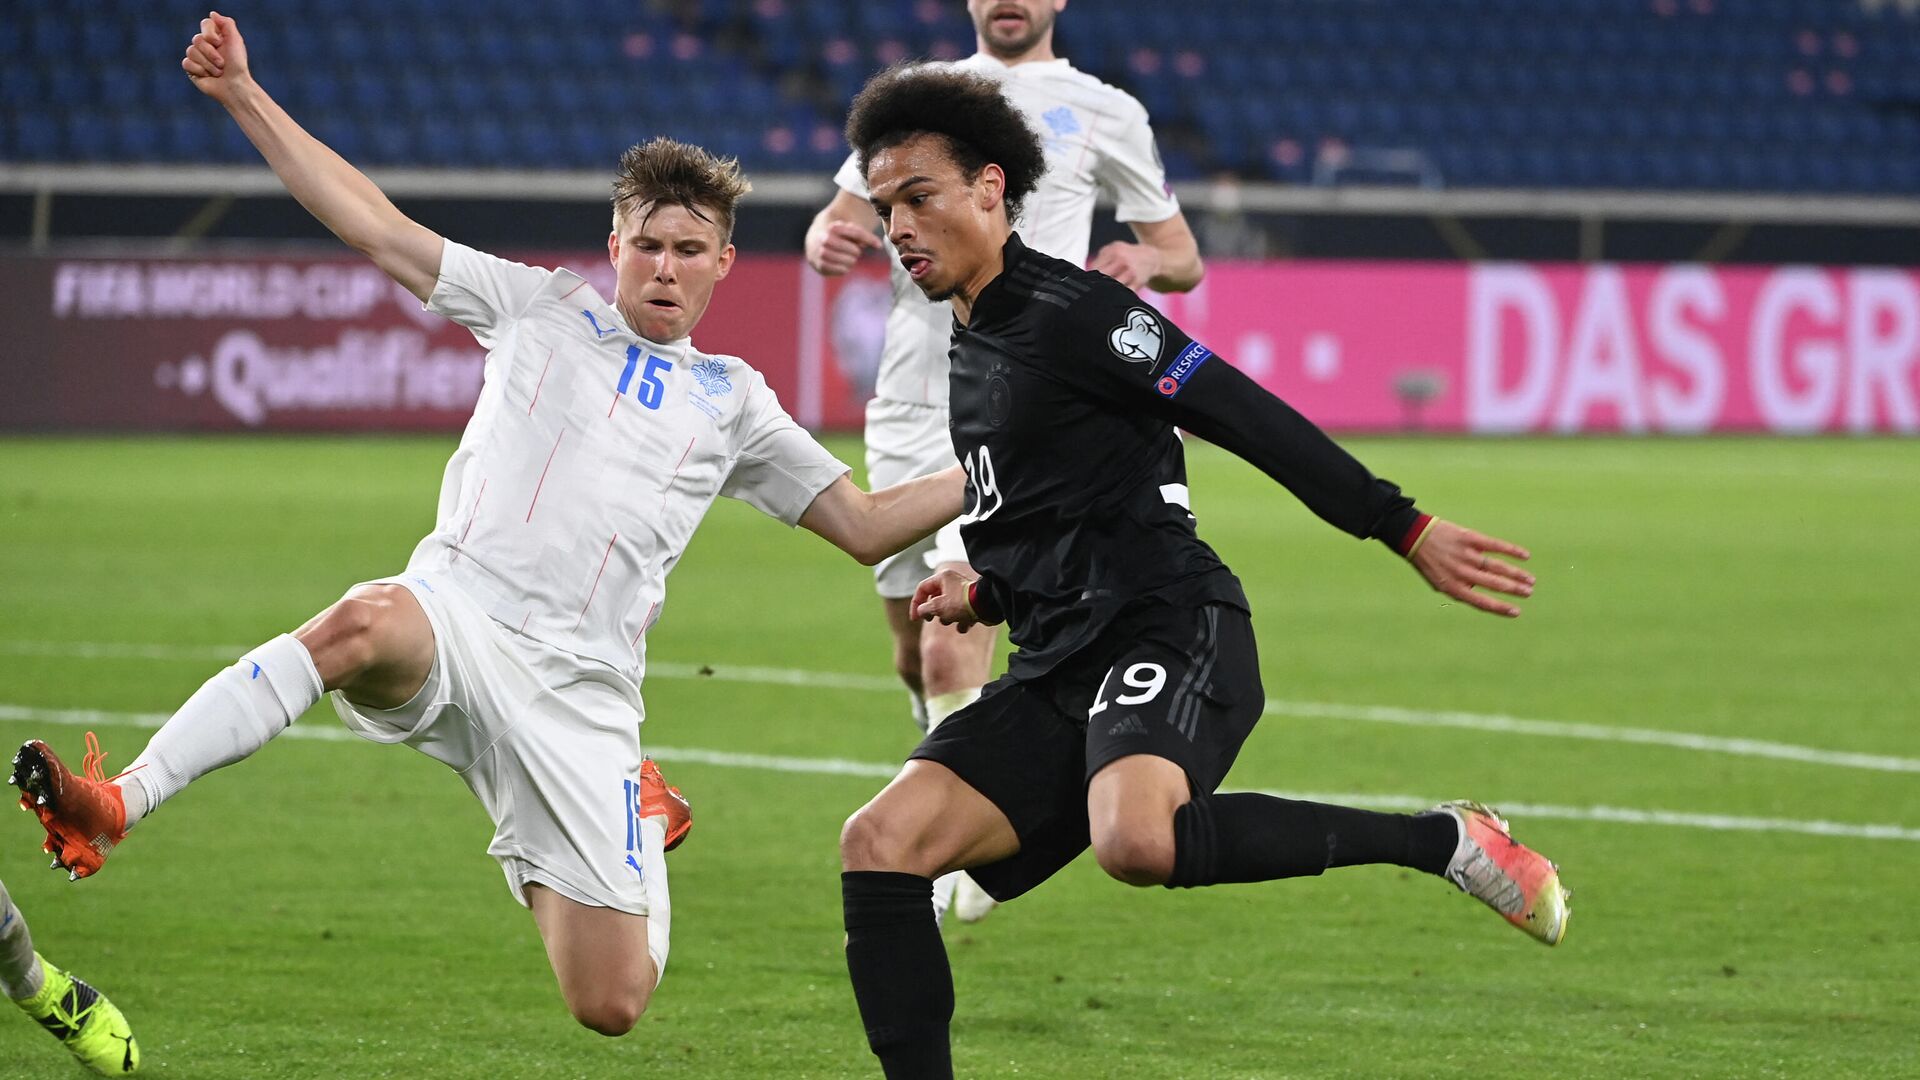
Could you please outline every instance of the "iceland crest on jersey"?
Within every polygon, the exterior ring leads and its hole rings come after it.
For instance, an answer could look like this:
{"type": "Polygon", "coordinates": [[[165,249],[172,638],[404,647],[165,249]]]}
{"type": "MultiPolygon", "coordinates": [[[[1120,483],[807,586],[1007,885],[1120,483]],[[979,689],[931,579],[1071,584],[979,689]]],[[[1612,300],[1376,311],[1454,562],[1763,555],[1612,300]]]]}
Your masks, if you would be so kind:
{"type": "Polygon", "coordinates": [[[1044,113],[1041,118],[1048,128],[1050,133],[1045,140],[1048,150],[1059,150],[1067,137],[1080,133],[1083,129],[1077,117],[1068,106],[1061,105],[1044,113]]]}
{"type": "Polygon", "coordinates": [[[718,396],[730,393],[732,385],[726,373],[725,363],[716,359],[706,359],[692,365],[692,372],[708,396],[718,396]]]}

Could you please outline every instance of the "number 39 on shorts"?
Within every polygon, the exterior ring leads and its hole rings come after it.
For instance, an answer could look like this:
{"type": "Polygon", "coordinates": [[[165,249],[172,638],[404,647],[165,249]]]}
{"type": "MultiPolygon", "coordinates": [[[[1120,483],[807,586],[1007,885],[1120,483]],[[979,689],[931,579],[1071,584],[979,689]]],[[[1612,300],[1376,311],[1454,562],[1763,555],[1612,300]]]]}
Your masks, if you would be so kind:
{"type": "MultiPolygon", "coordinates": [[[[1133,692],[1120,694],[1112,700],[1114,704],[1130,706],[1144,704],[1153,700],[1164,689],[1167,678],[1167,671],[1162,665],[1150,662],[1138,662],[1128,666],[1122,674],[1120,681],[1133,692]]],[[[1109,672],[1088,714],[1090,718],[1105,710],[1110,703],[1105,698],[1114,673],[1109,672]]]]}

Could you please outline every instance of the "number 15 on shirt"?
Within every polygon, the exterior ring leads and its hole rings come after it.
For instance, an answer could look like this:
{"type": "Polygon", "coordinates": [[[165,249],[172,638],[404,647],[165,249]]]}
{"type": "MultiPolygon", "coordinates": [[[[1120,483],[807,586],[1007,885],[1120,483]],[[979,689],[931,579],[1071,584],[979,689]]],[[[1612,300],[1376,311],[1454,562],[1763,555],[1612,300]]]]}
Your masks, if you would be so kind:
{"type": "MultiPolygon", "coordinates": [[[[643,407],[656,411],[663,402],[665,387],[660,375],[672,367],[672,362],[656,355],[648,354],[636,396],[643,407]]],[[[623,396],[627,393],[639,364],[642,353],[638,346],[629,344],[627,348],[624,368],[617,386],[617,392],[623,396]]]]}

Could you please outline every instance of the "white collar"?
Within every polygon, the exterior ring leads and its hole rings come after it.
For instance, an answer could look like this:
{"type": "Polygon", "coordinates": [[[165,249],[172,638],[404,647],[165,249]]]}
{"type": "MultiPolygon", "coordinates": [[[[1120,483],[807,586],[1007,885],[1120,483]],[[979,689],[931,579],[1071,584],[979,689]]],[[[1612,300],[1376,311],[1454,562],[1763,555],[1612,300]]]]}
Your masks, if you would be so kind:
{"type": "Polygon", "coordinates": [[[1068,58],[1056,56],[1053,60],[1041,61],[1028,61],[1010,65],[990,53],[982,51],[969,56],[970,61],[1019,78],[1023,70],[1032,68],[1032,75],[1070,68],[1068,58]]]}

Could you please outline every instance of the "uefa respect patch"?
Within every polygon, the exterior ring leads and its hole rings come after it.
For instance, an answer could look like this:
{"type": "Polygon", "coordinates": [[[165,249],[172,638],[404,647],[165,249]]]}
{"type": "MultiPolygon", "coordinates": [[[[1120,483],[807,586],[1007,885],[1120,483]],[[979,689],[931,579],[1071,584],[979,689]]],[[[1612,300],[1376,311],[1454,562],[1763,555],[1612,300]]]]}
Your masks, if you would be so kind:
{"type": "Polygon", "coordinates": [[[1196,342],[1191,344],[1172,361],[1154,386],[1158,393],[1167,398],[1174,397],[1203,363],[1214,355],[1209,349],[1196,342]]]}

